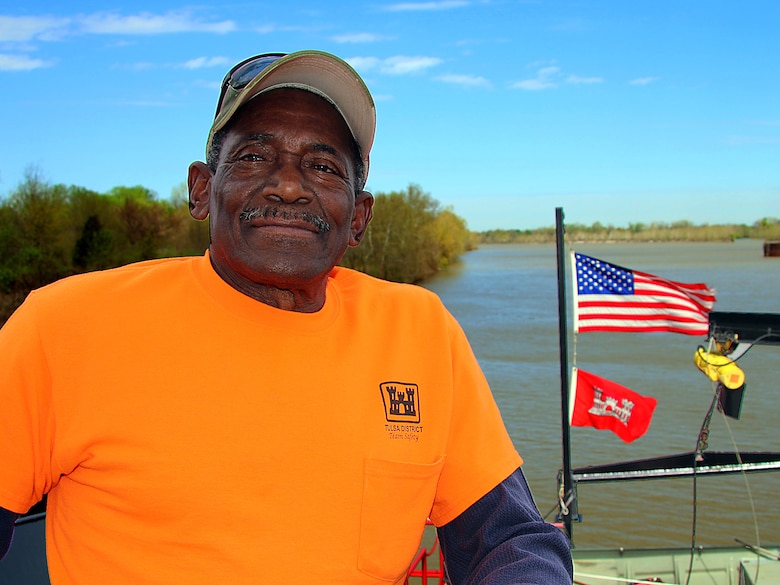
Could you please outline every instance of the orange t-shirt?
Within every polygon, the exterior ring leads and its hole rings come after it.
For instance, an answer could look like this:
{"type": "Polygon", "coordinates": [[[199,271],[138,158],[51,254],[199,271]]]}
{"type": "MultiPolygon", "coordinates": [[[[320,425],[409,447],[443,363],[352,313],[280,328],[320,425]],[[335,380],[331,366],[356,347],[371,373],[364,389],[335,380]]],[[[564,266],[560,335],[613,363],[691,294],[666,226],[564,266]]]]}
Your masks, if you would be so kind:
{"type": "Polygon", "coordinates": [[[69,278],[32,293],[0,333],[0,451],[3,455],[0,506],[22,513],[48,492],[47,552],[52,584],[109,583],[113,585],[282,582],[331,583],[400,583],[420,541],[426,516],[439,525],[449,522],[515,470],[522,463],[507,434],[488,387],[462,331],[435,295],[420,287],[390,283],[337,267],[330,276],[324,309],[312,314],[283,311],[257,302],[231,288],[216,275],[205,257],[160,260],[69,278]]]}

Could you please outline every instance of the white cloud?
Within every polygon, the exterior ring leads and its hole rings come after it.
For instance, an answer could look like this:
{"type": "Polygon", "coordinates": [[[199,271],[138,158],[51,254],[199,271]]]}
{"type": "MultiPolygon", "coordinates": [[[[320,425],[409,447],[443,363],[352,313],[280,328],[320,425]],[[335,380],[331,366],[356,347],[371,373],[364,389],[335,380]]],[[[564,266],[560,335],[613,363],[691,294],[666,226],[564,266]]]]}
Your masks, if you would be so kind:
{"type": "Polygon", "coordinates": [[[383,9],[387,11],[399,12],[402,11],[432,11],[447,10],[467,6],[469,2],[462,0],[439,0],[441,1],[419,2],[410,2],[387,5],[383,9]]]}
{"type": "Polygon", "coordinates": [[[184,68],[193,70],[198,69],[227,66],[231,64],[230,60],[224,57],[199,57],[185,62],[182,66],[184,68]]]}
{"type": "Polygon", "coordinates": [[[405,56],[396,56],[383,59],[372,57],[359,57],[347,59],[348,62],[356,69],[364,71],[378,70],[381,74],[396,75],[401,75],[417,73],[438,65],[443,61],[439,58],[418,56],[411,57],[405,56]]]}
{"type": "Polygon", "coordinates": [[[634,79],[629,82],[632,85],[647,85],[656,82],[661,78],[657,77],[647,76],[649,77],[643,77],[634,79]]]}
{"type": "Polygon", "coordinates": [[[479,76],[449,74],[436,77],[436,80],[447,83],[469,87],[483,87],[488,88],[492,86],[489,81],[483,77],[479,76]]]}
{"type": "Polygon", "coordinates": [[[553,88],[557,87],[557,85],[553,83],[544,80],[538,79],[528,79],[520,81],[514,83],[511,87],[528,91],[535,91],[553,88]]]}
{"type": "Polygon", "coordinates": [[[604,79],[600,77],[583,77],[575,75],[569,75],[566,79],[566,83],[571,84],[592,84],[603,83],[604,79]]]}
{"type": "Polygon", "coordinates": [[[20,55],[0,54],[0,71],[25,71],[47,67],[53,63],[38,59],[33,59],[25,55],[20,55]]]}
{"type": "Polygon", "coordinates": [[[350,34],[337,35],[330,38],[335,42],[344,44],[349,43],[355,44],[362,43],[371,43],[384,40],[389,38],[371,33],[352,33],[350,34]]]}
{"type": "Polygon", "coordinates": [[[66,31],[71,21],[65,18],[43,17],[26,17],[0,16],[0,41],[9,42],[18,42],[27,41],[35,39],[40,40],[53,40],[62,36],[66,31]]]}
{"type": "Polygon", "coordinates": [[[353,58],[347,58],[346,60],[351,66],[357,70],[362,71],[369,71],[374,69],[378,67],[382,60],[374,57],[355,57],[353,58]]]}
{"type": "Polygon", "coordinates": [[[414,57],[398,56],[383,59],[380,69],[382,73],[394,75],[401,75],[420,72],[440,64],[443,60],[433,57],[424,57],[418,56],[414,57]]]}
{"type": "Polygon", "coordinates": [[[259,34],[269,34],[276,31],[277,29],[276,25],[272,24],[265,24],[267,25],[262,25],[254,28],[253,30],[259,34]]]}
{"type": "Polygon", "coordinates": [[[560,68],[556,66],[548,66],[539,69],[535,78],[523,80],[513,83],[510,87],[530,91],[537,91],[547,89],[554,88],[558,85],[556,81],[559,76],[560,68]]]}
{"type": "Polygon", "coordinates": [[[543,66],[538,69],[535,77],[515,82],[510,87],[530,91],[536,91],[555,88],[562,83],[575,85],[604,83],[603,77],[587,77],[571,74],[564,77],[560,68],[556,65],[550,65],[548,66],[543,66]]]}
{"type": "Polygon", "coordinates": [[[216,67],[226,68],[234,63],[226,57],[198,57],[184,62],[178,63],[143,61],[126,64],[116,64],[112,66],[113,68],[134,71],[143,71],[159,69],[167,69],[176,68],[192,70],[197,70],[216,67]]]}
{"type": "Polygon", "coordinates": [[[81,18],[79,22],[82,32],[97,34],[124,34],[139,35],[162,34],[185,32],[197,32],[226,33],[238,29],[233,21],[206,22],[195,19],[187,12],[177,12],[173,11],[163,14],[155,14],[144,12],[136,15],[124,16],[114,12],[95,13],[81,18]]]}
{"type": "Polygon", "coordinates": [[[121,39],[113,40],[106,43],[106,46],[111,47],[119,48],[124,47],[129,47],[136,46],[138,42],[137,40],[121,39]]]}
{"type": "Polygon", "coordinates": [[[0,16],[0,42],[21,42],[33,40],[44,41],[58,41],[67,35],[82,34],[147,35],[186,32],[203,32],[223,34],[237,30],[235,22],[229,20],[216,22],[210,22],[195,18],[189,12],[183,11],[173,11],[162,14],[154,14],[147,12],[125,16],[115,12],[101,12],[69,18],[0,16]]]}

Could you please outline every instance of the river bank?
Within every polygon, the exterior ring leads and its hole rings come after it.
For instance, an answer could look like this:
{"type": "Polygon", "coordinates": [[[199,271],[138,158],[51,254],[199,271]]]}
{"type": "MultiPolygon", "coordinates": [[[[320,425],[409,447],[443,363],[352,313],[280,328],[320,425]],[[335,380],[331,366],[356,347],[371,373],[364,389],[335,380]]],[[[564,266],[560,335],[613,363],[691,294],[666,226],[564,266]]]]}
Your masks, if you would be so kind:
{"type": "MultiPolygon", "coordinates": [[[[780,239],[780,220],[773,218],[764,218],[751,225],[695,225],[687,221],[674,222],[670,224],[654,223],[634,223],[624,227],[618,227],[596,223],[590,226],[575,224],[566,224],[566,241],[570,243],[618,243],[699,242],[733,242],[741,239],[774,240],[780,239]]],[[[555,242],[555,230],[553,226],[530,230],[491,230],[477,233],[476,237],[480,244],[546,244],[555,242]]]]}

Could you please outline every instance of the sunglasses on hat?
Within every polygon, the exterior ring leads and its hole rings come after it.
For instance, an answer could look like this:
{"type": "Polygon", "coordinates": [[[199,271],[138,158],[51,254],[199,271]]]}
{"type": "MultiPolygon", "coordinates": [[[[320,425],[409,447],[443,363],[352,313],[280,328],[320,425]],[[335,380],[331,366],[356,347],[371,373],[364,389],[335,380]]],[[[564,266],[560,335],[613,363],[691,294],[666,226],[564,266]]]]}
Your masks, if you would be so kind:
{"type": "Polygon", "coordinates": [[[242,89],[246,87],[258,74],[280,58],[285,56],[285,53],[267,53],[248,58],[234,66],[225,76],[223,80],[215,114],[215,119],[222,110],[238,97],[242,89]]]}

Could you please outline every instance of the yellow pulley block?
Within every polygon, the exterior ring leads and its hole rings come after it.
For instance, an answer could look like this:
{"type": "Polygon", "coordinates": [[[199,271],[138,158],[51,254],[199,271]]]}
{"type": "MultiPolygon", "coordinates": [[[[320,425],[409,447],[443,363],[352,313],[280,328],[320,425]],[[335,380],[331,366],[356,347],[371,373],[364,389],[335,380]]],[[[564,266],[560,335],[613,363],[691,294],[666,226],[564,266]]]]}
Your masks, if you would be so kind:
{"type": "Polygon", "coordinates": [[[741,388],[745,382],[745,373],[738,367],[734,361],[725,356],[707,352],[702,348],[698,348],[693,361],[698,368],[713,381],[720,381],[727,388],[733,390],[741,388]]]}

